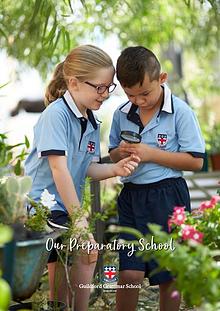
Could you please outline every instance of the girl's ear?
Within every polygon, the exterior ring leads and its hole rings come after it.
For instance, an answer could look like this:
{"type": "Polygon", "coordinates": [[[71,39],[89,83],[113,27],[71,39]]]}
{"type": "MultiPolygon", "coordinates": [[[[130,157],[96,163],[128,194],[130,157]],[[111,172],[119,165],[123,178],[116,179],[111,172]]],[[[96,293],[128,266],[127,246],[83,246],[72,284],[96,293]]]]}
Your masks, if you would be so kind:
{"type": "Polygon", "coordinates": [[[162,72],[159,77],[159,81],[161,85],[162,84],[166,82],[168,78],[168,74],[166,72],[162,72]]]}
{"type": "Polygon", "coordinates": [[[69,87],[74,90],[78,90],[79,84],[79,80],[75,77],[71,77],[69,80],[69,87]]]}

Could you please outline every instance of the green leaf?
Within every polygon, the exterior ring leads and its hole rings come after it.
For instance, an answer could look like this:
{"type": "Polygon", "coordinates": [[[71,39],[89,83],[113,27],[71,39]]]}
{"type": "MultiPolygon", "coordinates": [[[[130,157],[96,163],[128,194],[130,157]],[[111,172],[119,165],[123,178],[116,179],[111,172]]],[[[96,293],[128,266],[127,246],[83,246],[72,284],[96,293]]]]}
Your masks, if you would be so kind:
{"type": "MultiPolygon", "coordinates": [[[[72,13],[73,15],[74,13],[72,6],[71,1],[72,0],[68,0],[69,7],[72,13]]],[[[81,0],[81,2],[82,2],[82,1],[81,0]]]]}
{"type": "Polygon", "coordinates": [[[6,149],[9,150],[13,149],[19,146],[22,146],[24,144],[22,143],[17,143],[19,144],[12,145],[8,145],[7,144],[6,149]]]}
{"type": "Polygon", "coordinates": [[[2,245],[8,242],[12,239],[12,232],[11,228],[5,225],[1,224],[0,225],[0,245],[2,245]]]}
{"type": "Polygon", "coordinates": [[[32,178],[29,176],[23,176],[25,177],[21,177],[19,181],[20,181],[20,186],[19,193],[22,194],[26,194],[31,190],[32,182],[32,178]]]}
{"type": "Polygon", "coordinates": [[[45,36],[47,29],[48,23],[51,13],[51,8],[52,7],[48,6],[47,11],[45,18],[44,28],[43,33],[43,38],[45,38],[45,36]]]}
{"type": "Polygon", "coordinates": [[[29,148],[30,147],[30,143],[26,135],[25,136],[25,144],[26,148],[29,148]]]}
{"type": "Polygon", "coordinates": [[[66,41],[65,39],[67,46],[66,44],[67,50],[70,50],[70,47],[71,43],[70,45],[71,40],[70,39],[70,35],[68,31],[65,31],[65,37],[66,41]]]}
{"type": "Polygon", "coordinates": [[[6,181],[6,188],[10,195],[12,193],[17,193],[19,190],[19,185],[18,181],[16,177],[8,177],[8,179],[6,181]]]}
{"type": "Polygon", "coordinates": [[[42,2],[42,0],[35,0],[34,8],[32,18],[31,16],[30,25],[34,22],[34,21],[39,12],[42,2]]]}
{"type": "Polygon", "coordinates": [[[55,14],[53,25],[51,30],[49,34],[45,40],[43,42],[44,46],[45,45],[51,41],[53,40],[55,32],[56,32],[57,26],[57,15],[55,14]]]}
{"type": "MultiPolygon", "coordinates": [[[[0,89],[4,87],[10,83],[10,81],[2,85],[0,85],[0,89]]],[[[6,136],[4,134],[5,137],[3,138],[6,138],[6,136]]],[[[0,31],[1,33],[1,28],[0,31]]],[[[1,135],[3,135],[2,133],[1,135]]]]}
{"type": "MultiPolygon", "coordinates": [[[[12,209],[9,211],[10,215],[14,213],[12,212],[15,211],[15,213],[16,213],[18,201],[18,198],[17,193],[10,193],[10,196],[8,198],[8,202],[9,202],[12,209]]],[[[12,219],[9,220],[12,221],[12,219]]]]}
{"type": "MultiPolygon", "coordinates": [[[[1,132],[0,137],[3,141],[4,140],[7,138],[6,134],[2,134],[1,132]]],[[[2,85],[1,87],[3,87],[2,85]]]]}
{"type": "Polygon", "coordinates": [[[19,159],[15,165],[14,168],[14,172],[17,176],[21,175],[21,160],[19,159]]]}
{"type": "Polygon", "coordinates": [[[61,32],[61,30],[59,30],[57,35],[56,38],[56,39],[53,46],[52,51],[54,52],[57,46],[58,42],[60,38],[61,32]]]}

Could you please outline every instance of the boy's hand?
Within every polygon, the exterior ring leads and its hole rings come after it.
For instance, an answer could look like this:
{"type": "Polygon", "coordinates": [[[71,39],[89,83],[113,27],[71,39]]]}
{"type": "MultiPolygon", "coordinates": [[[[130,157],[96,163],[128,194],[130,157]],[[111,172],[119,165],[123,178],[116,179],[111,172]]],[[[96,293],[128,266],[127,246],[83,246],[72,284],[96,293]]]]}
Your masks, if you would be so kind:
{"type": "Polygon", "coordinates": [[[126,158],[121,160],[115,164],[113,164],[113,167],[115,176],[124,176],[122,177],[128,176],[137,168],[139,161],[140,163],[140,159],[138,156],[134,155],[130,155],[130,156],[126,158]]]}
{"type": "MultiPolygon", "coordinates": [[[[152,154],[153,148],[150,147],[146,144],[141,143],[135,144],[131,144],[127,143],[120,146],[121,152],[122,153],[134,154],[140,158],[141,162],[150,162],[152,158],[152,154]]],[[[155,149],[154,150],[155,152],[155,149]]]]}
{"type": "Polygon", "coordinates": [[[119,145],[118,148],[119,155],[121,159],[123,159],[128,157],[132,154],[131,153],[124,151],[123,146],[129,145],[131,144],[127,143],[126,142],[122,140],[119,145]]]}

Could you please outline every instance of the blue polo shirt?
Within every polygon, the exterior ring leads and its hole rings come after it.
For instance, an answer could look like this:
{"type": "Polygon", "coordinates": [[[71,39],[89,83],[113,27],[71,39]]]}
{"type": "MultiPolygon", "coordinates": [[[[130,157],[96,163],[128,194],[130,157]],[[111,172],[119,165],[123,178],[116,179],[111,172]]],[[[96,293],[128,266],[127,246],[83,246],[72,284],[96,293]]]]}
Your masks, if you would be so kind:
{"type": "Polygon", "coordinates": [[[81,114],[68,91],[67,90],[64,96],[51,103],[42,113],[37,123],[34,128],[34,137],[33,148],[25,163],[25,174],[31,176],[33,181],[32,189],[29,196],[39,202],[42,191],[46,188],[51,194],[55,194],[55,199],[58,203],[51,209],[66,211],[55,185],[52,175],[47,156],[52,155],[67,156],[67,165],[73,180],[79,200],[81,200],[87,170],[91,162],[98,162],[100,158],[100,122],[94,116],[91,110],[87,110],[88,120],[81,114]]]}
{"type": "MultiPolygon", "coordinates": [[[[149,146],[171,152],[184,152],[192,154],[195,157],[204,157],[205,145],[197,119],[193,111],[185,102],[173,95],[165,83],[164,86],[164,99],[160,108],[155,114],[147,125],[144,128],[139,115],[139,107],[129,101],[124,104],[120,105],[114,114],[110,134],[110,140],[109,151],[118,147],[121,141],[120,132],[124,130],[129,130],[141,134],[142,142],[148,144],[149,146]]],[[[146,184],[156,182],[168,178],[173,178],[182,176],[182,171],[162,166],[152,162],[146,162],[140,164],[133,174],[127,177],[120,179],[124,182],[131,182],[137,184],[146,184]]]]}

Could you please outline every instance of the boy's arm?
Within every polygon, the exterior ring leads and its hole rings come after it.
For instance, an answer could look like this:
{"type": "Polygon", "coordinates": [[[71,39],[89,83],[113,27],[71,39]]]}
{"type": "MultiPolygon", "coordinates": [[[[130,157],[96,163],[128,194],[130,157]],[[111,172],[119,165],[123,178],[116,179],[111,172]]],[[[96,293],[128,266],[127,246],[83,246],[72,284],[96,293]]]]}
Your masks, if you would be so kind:
{"type": "Polygon", "coordinates": [[[177,170],[194,171],[200,171],[203,165],[203,158],[198,158],[193,156],[189,153],[179,152],[170,152],[157,149],[156,152],[153,149],[151,155],[153,162],[163,166],[169,167],[177,170]]]}
{"type": "Polygon", "coordinates": [[[117,162],[121,160],[122,158],[119,151],[119,147],[118,147],[114,149],[109,152],[110,157],[112,161],[116,163],[117,162]]]}
{"type": "Polygon", "coordinates": [[[123,149],[121,149],[121,146],[124,146],[126,143],[123,141],[121,141],[119,146],[109,151],[110,157],[112,161],[116,163],[117,162],[129,156],[130,154],[126,152],[123,151],[123,149]]]}
{"type": "Polygon", "coordinates": [[[111,160],[116,163],[117,162],[131,155],[122,151],[121,152],[120,146],[123,145],[124,142],[121,140],[120,135],[121,128],[120,124],[121,122],[120,121],[119,110],[116,110],[114,113],[110,131],[109,138],[109,152],[111,160]]]}
{"type": "Polygon", "coordinates": [[[127,144],[120,147],[126,152],[135,154],[141,158],[141,162],[151,162],[167,167],[178,170],[185,170],[196,171],[201,169],[203,164],[203,159],[199,157],[193,157],[190,153],[184,152],[172,152],[161,150],[157,148],[153,148],[146,144],[141,143],[139,144],[127,144]]]}

